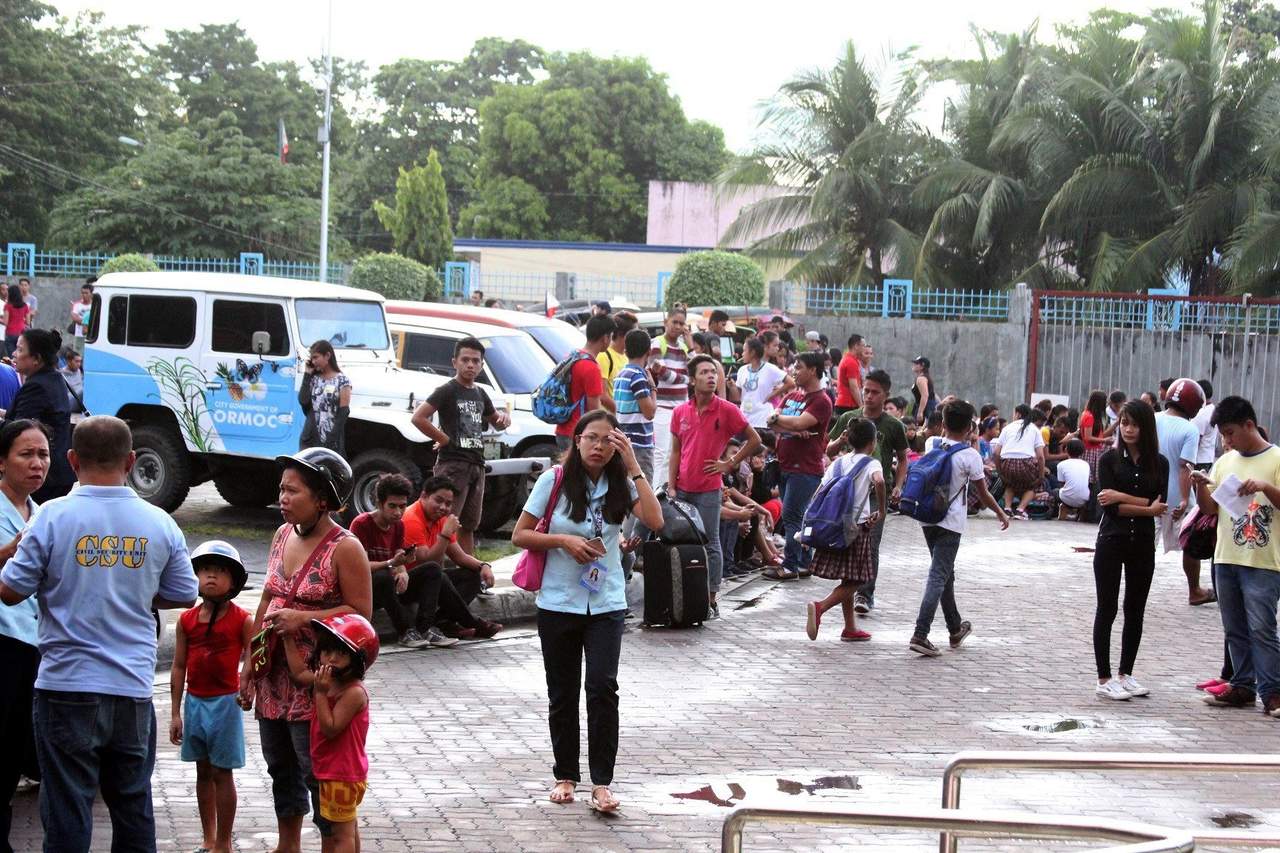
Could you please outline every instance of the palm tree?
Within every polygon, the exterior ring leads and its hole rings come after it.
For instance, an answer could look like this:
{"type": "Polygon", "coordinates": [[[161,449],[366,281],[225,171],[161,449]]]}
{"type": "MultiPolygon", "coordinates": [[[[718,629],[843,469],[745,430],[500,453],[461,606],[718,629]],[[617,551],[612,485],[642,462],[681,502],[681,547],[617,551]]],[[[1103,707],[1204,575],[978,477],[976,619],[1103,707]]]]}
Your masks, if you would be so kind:
{"type": "Polygon", "coordinates": [[[761,184],[781,188],[779,193],[745,206],[722,238],[722,246],[747,242],[746,253],[759,259],[784,261],[789,278],[835,284],[857,283],[869,275],[877,286],[896,268],[907,268],[919,252],[919,238],[909,223],[911,187],[941,146],[915,123],[913,116],[922,90],[905,54],[886,64],[899,70],[897,78],[887,84],[881,73],[868,68],[849,41],[833,68],[806,73],[784,84],[763,114],[761,125],[771,132],[773,140],[730,166],[718,180],[726,197],[761,184]]]}
{"type": "Polygon", "coordinates": [[[1152,107],[1147,112],[1130,104],[1107,104],[1102,114],[1117,147],[1086,159],[1052,197],[1042,219],[1042,231],[1050,237],[1084,246],[1101,234],[1110,245],[1095,249],[1091,287],[1110,289],[1138,290],[1158,285],[1171,273],[1188,279],[1193,294],[1221,291],[1228,271],[1237,284],[1265,275],[1275,187],[1270,156],[1280,127],[1275,67],[1269,63],[1239,64],[1240,35],[1224,26],[1218,0],[1206,0],[1201,20],[1165,11],[1155,13],[1146,27],[1132,85],[1150,96],[1152,107]]]}

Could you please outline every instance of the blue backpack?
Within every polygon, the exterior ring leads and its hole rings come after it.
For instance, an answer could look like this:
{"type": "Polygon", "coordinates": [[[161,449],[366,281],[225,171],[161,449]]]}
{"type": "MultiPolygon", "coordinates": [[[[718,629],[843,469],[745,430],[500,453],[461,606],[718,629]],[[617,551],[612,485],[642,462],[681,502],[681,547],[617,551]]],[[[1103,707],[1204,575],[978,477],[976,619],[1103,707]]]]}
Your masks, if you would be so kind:
{"type": "Polygon", "coordinates": [[[901,512],[925,524],[937,524],[945,518],[953,502],[967,486],[963,486],[955,495],[950,494],[953,455],[969,446],[961,441],[948,447],[935,449],[910,465],[903,487],[899,507],[901,512]]]}
{"type": "Polygon", "coordinates": [[[867,466],[876,460],[868,456],[859,461],[848,475],[834,477],[819,486],[806,509],[802,523],[800,540],[805,546],[832,551],[843,551],[850,547],[858,536],[857,519],[870,496],[869,490],[859,504],[855,505],[855,490],[859,476],[867,466]]]}
{"type": "Polygon", "coordinates": [[[585,409],[586,401],[585,397],[576,402],[571,399],[571,386],[572,370],[575,364],[591,357],[580,351],[575,351],[558,364],[548,377],[532,394],[532,408],[536,417],[549,424],[560,425],[567,423],[579,407],[585,409]]]}

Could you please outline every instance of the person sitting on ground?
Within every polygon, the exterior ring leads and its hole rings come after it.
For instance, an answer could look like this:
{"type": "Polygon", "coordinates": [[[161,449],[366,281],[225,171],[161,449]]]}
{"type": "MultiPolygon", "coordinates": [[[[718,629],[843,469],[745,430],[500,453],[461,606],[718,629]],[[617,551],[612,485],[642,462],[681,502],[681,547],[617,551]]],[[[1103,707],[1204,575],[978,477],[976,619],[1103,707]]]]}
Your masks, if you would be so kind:
{"type": "Polygon", "coordinates": [[[1067,437],[1070,432],[1069,426],[1065,417],[1059,417],[1053,422],[1046,441],[1046,462],[1049,467],[1051,475],[1053,474],[1057,464],[1068,458],[1069,454],[1065,446],[1067,437]]]}
{"type": "MultiPolygon", "coordinates": [[[[721,517],[721,538],[725,577],[747,574],[759,566],[750,563],[752,553],[759,548],[761,555],[760,564],[774,566],[782,564],[782,558],[769,540],[766,532],[772,528],[772,518],[768,510],[750,496],[752,473],[749,460],[741,466],[722,476],[723,483],[721,517]],[[748,555],[746,560],[739,561],[736,556],[746,550],[748,555]],[[749,550],[742,548],[743,543],[750,544],[749,550]]],[[[741,449],[741,441],[734,440],[727,446],[722,458],[729,461],[741,449]]],[[[763,458],[764,449],[762,444],[749,459],[763,458]]]]}
{"type": "Polygon", "coordinates": [[[402,474],[385,474],[375,483],[376,510],[358,515],[350,525],[350,532],[358,538],[368,554],[372,576],[373,607],[387,611],[402,646],[410,648],[433,647],[449,647],[457,644],[457,639],[445,636],[435,624],[438,615],[483,637],[491,637],[502,629],[502,625],[474,617],[437,562],[427,562],[426,548],[420,560],[415,548],[406,544],[403,516],[413,495],[413,484],[402,474]],[[417,605],[415,621],[411,623],[407,605],[417,605]]]}
{"type": "Polygon", "coordinates": [[[1065,442],[1065,450],[1068,458],[1058,463],[1056,479],[1063,485],[1054,492],[1059,504],[1058,520],[1069,520],[1088,503],[1090,497],[1089,474],[1088,463],[1084,461],[1084,444],[1078,438],[1065,442]]]}
{"type": "Polygon", "coordinates": [[[414,562],[441,565],[445,557],[454,563],[453,567],[443,570],[440,580],[440,603],[448,602],[448,610],[443,621],[437,623],[442,633],[455,639],[490,638],[503,628],[501,624],[480,619],[469,612],[462,613],[484,588],[492,588],[495,582],[491,564],[466,554],[458,543],[457,533],[460,525],[457,516],[452,513],[458,491],[454,484],[443,477],[433,476],[423,482],[419,499],[407,507],[402,518],[404,526],[404,545],[415,547],[414,562]]]}

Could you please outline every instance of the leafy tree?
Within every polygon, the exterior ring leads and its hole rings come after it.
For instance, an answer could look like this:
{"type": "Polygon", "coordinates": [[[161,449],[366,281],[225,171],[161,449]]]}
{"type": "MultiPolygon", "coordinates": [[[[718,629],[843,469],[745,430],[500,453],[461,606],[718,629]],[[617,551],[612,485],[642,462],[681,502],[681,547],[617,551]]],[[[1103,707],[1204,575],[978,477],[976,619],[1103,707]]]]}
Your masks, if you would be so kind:
{"type": "Polygon", "coordinates": [[[226,257],[244,251],[259,251],[279,257],[313,257],[318,237],[318,195],[314,172],[289,167],[245,137],[232,113],[226,112],[215,118],[202,120],[194,127],[176,129],[141,148],[130,160],[107,170],[90,185],[60,199],[52,215],[51,243],[69,249],[95,247],[106,250],[226,257]]]}
{"type": "Polygon", "coordinates": [[[751,259],[739,254],[721,251],[706,251],[683,255],[678,261],[664,292],[664,309],[669,310],[677,302],[689,305],[757,305],[763,303],[766,296],[766,281],[763,269],[751,259]]]}
{"type": "Polygon", "coordinates": [[[144,255],[136,253],[127,253],[113,257],[103,264],[99,271],[100,276],[115,272],[153,272],[159,270],[159,266],[152,260],[144,255]]]}
{"type": "Polygon", "coordinates": [[[604,59],[582,53],[554,56],[547,60],[547,78],[533,85],[502,87],[481,105],[479,157],[473,200],[459,213],[460,231],[477,236],[546,236],[556,239],[644,242],[648,179],[708,180],[727,159],[721,132],[704,123],[689,123],[662,75],[655,73],[644,59],[604,59]],[[527,215],[512,209],[511,201],[517,193],[526,197],[530,188],[543,199],[542,207],[527,215]],[[545,229],[528,230],[542,219],[542,209],[546,217],[545,229]]]}
{"type": "Polygon", "coordinates": [[[377,215],[383,226],[392,234],[397,252],[437,270],[453,257],[453,235],[450,223],[446,187],[437,153],[432,148],[425,166],[415,166],[407,171],[402,168],[397,182],[394,209],[378,200],[374,204],[377,215]]]}
{"type": "Polygon", "coordinates": [[[414,260],[396,254],[376,253],[361,257],[353,266],[348,283],[352,286],[377,292],[390,299],[411,300],[428,300],[437,299],[441,296],[443,289],[440,279],[433,270],[414,260]]]}
{"type": "Polygon", "coordinates": [[[725,243],[748,240],[748,255],[787,263],[789,275],[805,280],[838,283],[857,282],[868,274],[876,285],[897,268],[908,267],[919,251],[920,240],[910,221],[910,189],[930,161],[940,155],[941,146],[917,125],[913,117],[922,90],[913,72],[906,68],[892,84],[864,64],[850,41],[833,68],[808,72],[783,85],[764,115],[763,123],[776,139],[725,172],[720,180],[730,194],[739,186],[762,184],[786,188],[783,192],[745,206],[722,238],[725,243]]]}
{"type": "Polygon", "coordinates": [[[138,136],[139,110],[155,105],[160,89],[143,71],[145,55],[138,27],[107,28],[99,15],[83,15],[73,21],[55,18],[55,8],[35,0],[0,0],[0,232],[9,240],[43,241],[50,211],[57,196],[84,183],[91,175],[124,159],[129,149],[120,144],[118,136],[138,136]]]}

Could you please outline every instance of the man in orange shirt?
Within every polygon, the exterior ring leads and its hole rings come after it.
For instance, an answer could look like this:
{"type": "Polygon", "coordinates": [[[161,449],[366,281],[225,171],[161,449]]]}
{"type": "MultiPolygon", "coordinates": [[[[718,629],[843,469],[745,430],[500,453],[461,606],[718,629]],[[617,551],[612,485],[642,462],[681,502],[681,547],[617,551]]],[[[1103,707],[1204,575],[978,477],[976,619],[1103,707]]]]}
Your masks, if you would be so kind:
{"type": "Polygon", "coordinates": [[[457,542],[459,519],[451,512],[458,488],[448,479],[434,475],[423,482],[420,498],[407,508],[402,519],[404,526],[404,544],[415,548],[414,558],[417,563],[441,565],[446,556],[455,566],[443,571],[440,595],[441,611],[456,618],[456,623],[443,625],[442,629],[446,635],[467,638],[474,636],[491,637],[502,629],[502,625],[474,617],[467,608],[483,587],[492,587],[495,583],[491,565],[466,554],[457,542]],[[455,613],[460,602],[462,611],[455,613]]]}

